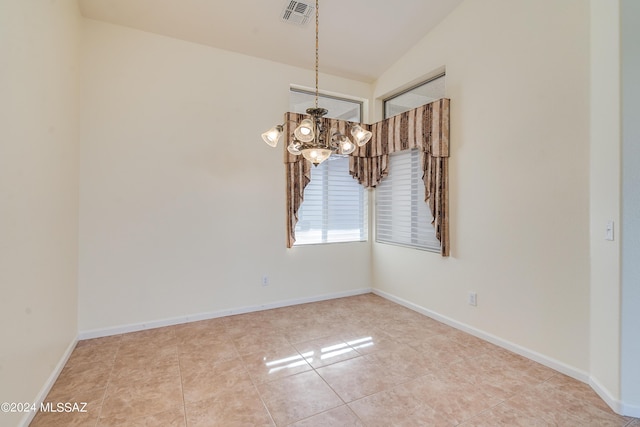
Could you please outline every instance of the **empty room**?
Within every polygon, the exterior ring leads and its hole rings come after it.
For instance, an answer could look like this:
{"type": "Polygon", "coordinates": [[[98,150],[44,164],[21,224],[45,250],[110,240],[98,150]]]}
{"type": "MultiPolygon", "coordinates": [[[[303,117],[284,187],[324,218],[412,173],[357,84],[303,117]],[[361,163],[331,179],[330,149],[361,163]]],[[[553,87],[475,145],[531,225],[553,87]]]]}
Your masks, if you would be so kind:
{"type": "Polygon", "coordinates": [[[640,121],[640,3],[635,0],[235,0],[0,0],[0,426],[610,426],[640,427],[640,121]]]}

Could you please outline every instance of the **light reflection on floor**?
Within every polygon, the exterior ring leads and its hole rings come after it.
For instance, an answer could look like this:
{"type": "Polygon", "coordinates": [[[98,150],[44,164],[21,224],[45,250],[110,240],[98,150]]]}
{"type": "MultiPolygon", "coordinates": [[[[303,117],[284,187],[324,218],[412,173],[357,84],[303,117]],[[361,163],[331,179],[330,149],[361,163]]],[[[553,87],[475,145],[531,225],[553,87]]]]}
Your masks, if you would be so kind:
{"type": "Polygon", "coordinates": [[[322,348],[319,355],[315,355],[315,351],[311,351],[279,359],[268,361],[266,357],[263,358],[266,367],[270,368],[268,372],[271,374],[284,369],[288,369],[303,365],[307,363],[313,363],[314,356],[323,361],[364,348],[369,347],[374,345],[373,338],[369,336],[337,344],[322,348]]]}
{"type": "Polygon", "coordinates": [[[284,369],[292,368],[306,364],[305,358],[311,357],[314,352],[313,351],[305,353],[276,360],[267,362],[265,356],[265,366],[269,367],[269,374],[277,372],[284,369]]]}

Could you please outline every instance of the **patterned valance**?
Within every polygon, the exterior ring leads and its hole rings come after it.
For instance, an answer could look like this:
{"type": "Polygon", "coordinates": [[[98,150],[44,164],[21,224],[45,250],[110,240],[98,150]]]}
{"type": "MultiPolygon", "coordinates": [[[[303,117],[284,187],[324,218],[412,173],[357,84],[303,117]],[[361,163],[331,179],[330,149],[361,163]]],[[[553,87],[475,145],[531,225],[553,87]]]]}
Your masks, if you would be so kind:
{"type": "MultiPolygon", "coordinates": [[[[448,191],[449,123],[449,99],[444,98],[373,124],[362,126],[373,132],[372,140],[364,146],[358,148],[350,156],[350,173],[358,182],[366,187],[376,187],[388,173],[388,155],[398,151],[416,148],[422,151],[423,180],[425,185],[425,200],[430,207],[437,239],[441,242],[441,256],[449,256],[448,191]]],[[[310,180],[310,164],[301,156],[290,155],[286,147],[296,125],[305,115],[293,113],[286,113],[284,131],[285,139],[285,163],[287,171],[287,247],[291,247],[295,241],[295,226],[298,220],[297,213],[304,196],[304,189],[310,180]]],[[[350,122],[334,119],[322,118],[325,126],[339,130],[342,134],[347,134],[350,122]]]]}

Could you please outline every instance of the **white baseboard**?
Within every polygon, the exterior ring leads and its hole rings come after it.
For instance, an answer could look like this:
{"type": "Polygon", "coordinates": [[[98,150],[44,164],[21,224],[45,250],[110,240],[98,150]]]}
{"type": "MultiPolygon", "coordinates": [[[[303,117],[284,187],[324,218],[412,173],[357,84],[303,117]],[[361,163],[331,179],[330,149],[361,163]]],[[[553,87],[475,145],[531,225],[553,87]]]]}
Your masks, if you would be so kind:
{"type": "Polygon", "coordinates": [[[607,404],[613,411],[621,415],[640,418],[640,406],[626,403],[613,397],[607,388],[602,385],[595,377],[591,377],[588,383],[591,387],[607,404]]]}
{"type": "MultiPolygon", "coordinates": [[[[35,406],[39,408],[44,401],[68,360],[72,353],[79,339],[74,338],[63,354],[60,360],[38,394],[34,402],[35,406]]],[[[38,412],[26,412],[23,417],[19,425],[23,427],[28,427],[38,412]]]]}
{"type": "Polygon", "coordinates": [[[640,406],[636,405],[627,404],[623,402],[621,404],[622,409],[621,414],[622,415],[628,416],[636,418],[640,418],[640,406]]]}
{"type": "MultiPolygon", "coordinates": [[[[78,336],[69,346],[37,397],[36,405],[40,405],[44,400],[67,362],[78,340],[89,339],[191,322],[196,321],[290,306],[364,294],[371,292],[384,298],[448,325],[535,361],[564,374],[590,385],[599,396],[618,414],[634,417],[640,417],[640,406],[630,405],[614,398],[607,389],[588,373],[570,366],[564,363],[485,332],[383,291],[370,288],[362,288],[349,291],[288,300],[265,304],[171,318],[141,323],[85,331],[81,331],[78,336]]],[[[27,427],[37,413],[26,413],[19,426],[27,427]]]]}
{"type": "Polygon", "coordinates": [[[622,402],[612,396],[608,389],[603,386],[597,379],[591,376],[588,381],[589,386],[599,395],[602,400],[615,412],[622,415],[627,415],[623,413],[622,402]]]}
{"type": "MultiPolygon", "coordinates": [[[[137,331],[215,318],[236,314],[240,314],[320,301],[365,294],[372,292],[372,288],[362,288],[353,290],[341,292],[294,299],[265,304],[218,311],[178,317],[147,322],[79,332],[78,337],[71,342],[53,371],[38,394],[34,403],[38,408],[45,399],[71,355],[79,340],[109,336],[124,333],[137,331]]],[[[22,427],[28,427],[38,412],[27,412],[18,425],[22,427]]]]}
{"type": "Polygon", "coordinates": [[[441,322],[516,353],[589,385],[615,413],[622,415],[640,418],[640,406],[627,404],[613,397],[610,392],[588,373],[575,368],[557,360],[528,349],[465,324],[444,316],[418,305],[383,291],[376,289],[372,289],[373,293],[422,314],[441,322]]]}
{"type": "Polygon", "coordinates": [[[588,383],[590,377],[588,373],[570,366],[564,363],[521,346],[445,316],[439,314],[433,311],[383,291],[377,289],[373,289],[373,293],[394,302],[455,328],[463,331],[525,357],[578,380],[582,382],[588,383]]]}
{"type": "Polygon", "coordinates": [[[147,322],[123,325],[112,327],[83,331],[79,332],[78,339],[81,340],[108,336],[174,325],[197,321],[253,312],[295,305],[346,297],[364,294],[373,292],[371,288],[363,288],[359,289],[310,297],[299,298],[271,303],[217,311],[157,320],[147,322]]]}

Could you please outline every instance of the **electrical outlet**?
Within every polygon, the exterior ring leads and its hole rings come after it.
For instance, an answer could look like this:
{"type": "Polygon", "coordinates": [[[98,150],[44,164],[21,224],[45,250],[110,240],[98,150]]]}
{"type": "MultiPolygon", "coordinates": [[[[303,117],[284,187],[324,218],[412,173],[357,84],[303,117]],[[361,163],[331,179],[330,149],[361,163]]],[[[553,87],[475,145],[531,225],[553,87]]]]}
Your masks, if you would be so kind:
{"type": "Polygon", "coordinates": [[[269,284],[269,276],[267,275],[263,275],[262,278],[262,282],[261,280],[262,286],[268,286],[269,284]]]}
{"type": "Polygon", "coordinates": [[[476,306],[477,306],[477,293],[475,292],[469,292],[468,297],[468,301],[469,305],[476,306]]]}

